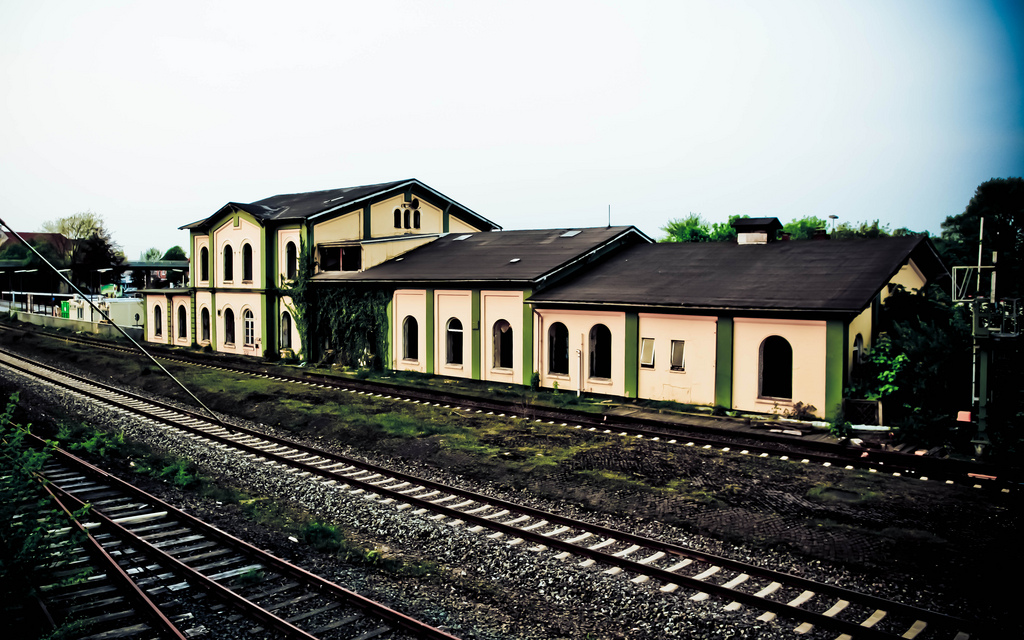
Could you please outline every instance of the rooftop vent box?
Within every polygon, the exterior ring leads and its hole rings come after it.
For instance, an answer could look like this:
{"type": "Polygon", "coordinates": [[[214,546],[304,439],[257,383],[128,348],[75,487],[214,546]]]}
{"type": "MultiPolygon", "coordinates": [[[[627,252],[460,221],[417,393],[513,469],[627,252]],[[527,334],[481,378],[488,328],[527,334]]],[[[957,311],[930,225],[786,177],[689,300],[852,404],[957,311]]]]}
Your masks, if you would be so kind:
{"type": "Polygon", "coordinates": [[[737,230],[737,241],[739,245],[750,244],[765,244],[775,241],[782,226],[778,218],[741,218],[734,221],[731,225],[737,230]]]}

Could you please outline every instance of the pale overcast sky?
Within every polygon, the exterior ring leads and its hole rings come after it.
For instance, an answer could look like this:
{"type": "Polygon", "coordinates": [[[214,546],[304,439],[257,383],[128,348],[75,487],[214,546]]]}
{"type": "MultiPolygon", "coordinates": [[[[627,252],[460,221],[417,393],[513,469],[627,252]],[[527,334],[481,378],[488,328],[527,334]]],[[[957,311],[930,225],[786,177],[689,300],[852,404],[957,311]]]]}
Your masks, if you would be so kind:
{"type": "Polygon", "coordinates": [[[978,184],[992,177],[1024,176],[1024,104],[1022,94],[1024,2],[863,0],[838,1],[488,2],[107,2],[4,0],[0,5],[0,217],[20,231],[37,231],[42,222],[87,209],[103,215],[130,260],[149,247],[188,246],[181,225],[209,216],[227,201],[249,202],[279,194],[367,184],[414,177],[508,229],[606,225],[633,224],[656,238],[667,220],[694,212],[715,223],[735,213],[789,219],[811,215],[937,232],[945,216],[962,212],[978,184]]]}

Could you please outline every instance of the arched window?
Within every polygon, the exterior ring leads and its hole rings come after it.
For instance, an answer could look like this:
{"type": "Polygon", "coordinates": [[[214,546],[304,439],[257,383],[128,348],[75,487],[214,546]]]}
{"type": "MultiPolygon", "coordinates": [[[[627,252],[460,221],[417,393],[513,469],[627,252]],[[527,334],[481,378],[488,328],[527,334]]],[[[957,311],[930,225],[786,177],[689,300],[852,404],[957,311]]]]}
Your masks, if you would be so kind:
{"type": "Polygon", "coordinates": [[[792,400],[793,363],[792,358],[793,354],[791,346],[787,340],[777,335],[767,337],[761,344],[759,362],[759,396],[763,397],[785,399],[792,400]]]}
{"type": "Polygon", "coordinates": [[[204,307],[201,311],[201,337],[202,341],[210,341],[211,337],[210,326],[210,313],[208,309],[204,307]]]}
{"type": "Polygon", "coordinates": [[[154,308],[154,336],[162,336],[162,310],[160,305],[156,305],[154,308]]]}
{"type": "Polygon", "coordinates": [[[856,365],[861,364],[863,360],[864,350],[864,342],[862,334],[858,333],[854,340],[853,352],[852,356],[853,364],[856,365]]]}
{"type": "Polygon", "coordinates": [[[461,321],[456,318],[450,318],[447,324],[446,333],[446,364],[463,365],[463,327],[461,321]]]}
{"type": "Polygon", "coordinates": [[[411,212],[408,208],[404,212],[404,229],[411,229],[411,212]]]}
{"type": "Polygon", "coordinates": [[[493,366],[496,368],[506,368],[511,369],[514,365],[513,355],[514,351],[513,344],[513,329],[508,321],[501,319],[494,323],[493,328],[493,351],[494,349],[493,366]]]}
{"type": "Polygon", "coordinates": [[[178,330],[177,334],[179,338],[187,338],[187,312],[184,305],[179,305],[178,310],[178,319],[177,317],[178,330]]]}
{"type": "Polygon", "coordinates": [[[229,308],[226,308],[223,312],[225,332],[224,335],[225,344],[232,345],[235,343],[235,320],[233,311],[229,308]]]}
{"type": "Polygon", "coordinates": [[[247,346],[253,346],[255,343],[255,329],[254,314],[250,309],[246,309],[243,314],[244,340],[244,344],[247,346]]]}
{"type": "Polygon", "coordinates": [[[200,275],[199,279],[204,282],[209,280],[209,250],[205,246],[200,249],[200,275]]]}
{"type": "Polygon", "coordinates": [[[223,253],[223,280],[228,282],[233,280],[233,252],[230,245],[225,245],[223,253]]]}
{"type": "Polygon", "coordinates": [[[568,330],[564,324],[557,322],[551,325],[548,330],[549,368],[549,373],[568,375],[569,371],[569,346],[568,348],[569,335],[568,330]]]}
{"type": "Polygon", "coordinates": [[[280,337],[280,348],[285,349],[290,349],[292,345],[291,343],[292,333],[292,319],[289,313],[286,311],[282,313],[280,327],[281,336],[280,337]]]}
{"type": "Polygon", "coordinates": [[[251,282],[253,279],[253,254],[251,244],[245,243],[242,248],[243,271],[242,280],[245,282],[251,282]]]}
{"type": "Polygon", "coordinates": [[[419,210],[415,210],[413,214],[413,227],[417,229],[421,228],[421,214],[419,210]]]}
{"type": "Polygon", "coordinates": [[[297,272],[297,252],[296,245],[292,242],[289,241],[286,246],[286,261],[285,270],[287,279],[291,280],[295,279],[297,272]]]}
{"type": "Polygon", "coordinates": [[[396,208],[394,211],[394,227],[399,230],[402,226],[402,214],[401,210],[396,208]]]}
{"type": "Polygon", "coordinates": [[[600,378],[611,379],[612,342],[610,330],[604,324],[597,324],[591,329],[589,337],[589,373],[591,378],[600,378]]]}
{"type": "Polygon", "coordinates": [[[418,324],[415,318],[411,316],[407,316],[403,322],[403,358],[407,360],[418,360],[418,324]]]}

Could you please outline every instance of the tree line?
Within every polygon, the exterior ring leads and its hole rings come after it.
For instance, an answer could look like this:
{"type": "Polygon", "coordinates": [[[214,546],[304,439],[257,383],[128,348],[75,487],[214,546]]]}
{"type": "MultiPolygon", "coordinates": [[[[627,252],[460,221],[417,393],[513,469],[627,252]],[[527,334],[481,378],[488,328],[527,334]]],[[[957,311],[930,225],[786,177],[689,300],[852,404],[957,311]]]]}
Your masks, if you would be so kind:
{"type": "MultiPolygon", "coordinates": [[[[106,281],[118,281],[125,270],[126,256],[112,234],[102,216],[91,211],[86,211],[44,222],[40,227],[40,233],[61,235],[61,239],[35,237],[29,240],[32,250],[11,236],[0,246],[0,262],[16,265],[18,270],[36,270],[41,274],[30,280],[38,282],[52,282],[52,275],[43,260],[64,273],[69,280],[81,289],[95,292],[102,282],[96,275],[103,272],[106,281]]],[[[187,256],[181,246],[173,246],[165,252],[153,247],[140,255],[141,261],[186,260],[187,256]]]]}

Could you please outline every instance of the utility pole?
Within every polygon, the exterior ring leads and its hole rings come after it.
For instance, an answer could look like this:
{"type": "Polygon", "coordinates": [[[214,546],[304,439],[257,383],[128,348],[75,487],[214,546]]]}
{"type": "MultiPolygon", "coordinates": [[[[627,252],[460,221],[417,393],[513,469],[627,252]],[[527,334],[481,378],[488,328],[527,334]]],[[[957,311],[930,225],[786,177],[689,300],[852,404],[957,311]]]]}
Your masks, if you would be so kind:
{"type": "Polygon", "coordinates": [[[1021,309],[1018,299],[996,299],[996,269],[998,254],[992,251],[992,265],[983,265],[983,243],[984,217],[980,220],[978,258],[977,266],[953,266],[953,303],[970,303],[972,318],[972,412],[976,417],[976,428],[972,443],[978,456],[982,456],[991,444],[987,431],[989,404],[989,371],[994,353],[1005,339],[1019,338],[1021,309]],[[990,271],[988,296],[983,294],[982,271],[990,271]],[[971,271],[975,271],[973,293],[971,293],[971,271]]]}

